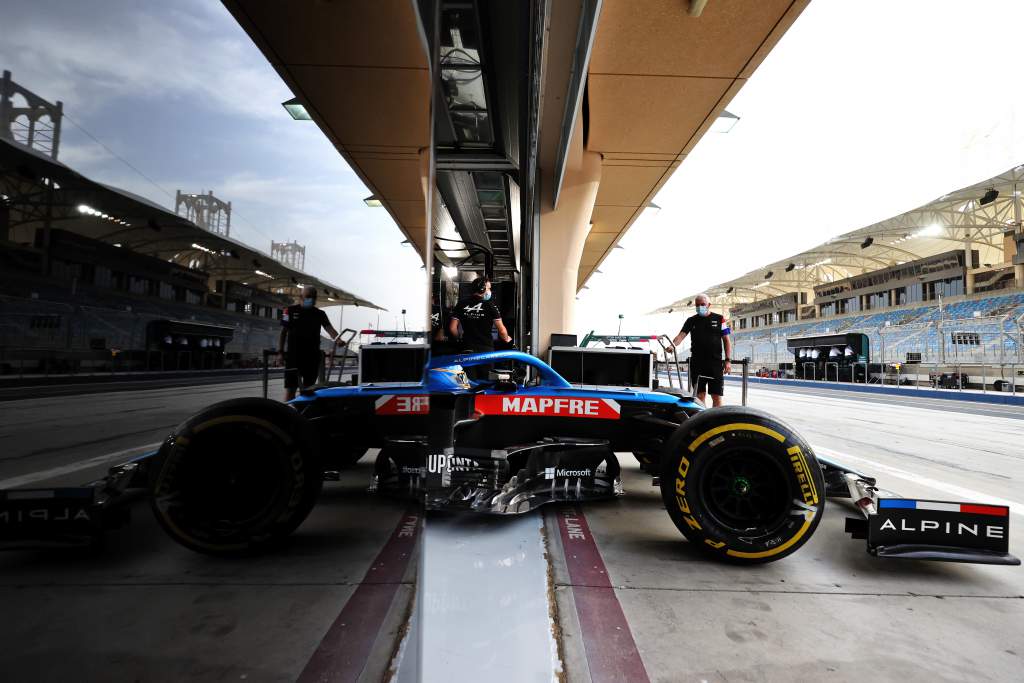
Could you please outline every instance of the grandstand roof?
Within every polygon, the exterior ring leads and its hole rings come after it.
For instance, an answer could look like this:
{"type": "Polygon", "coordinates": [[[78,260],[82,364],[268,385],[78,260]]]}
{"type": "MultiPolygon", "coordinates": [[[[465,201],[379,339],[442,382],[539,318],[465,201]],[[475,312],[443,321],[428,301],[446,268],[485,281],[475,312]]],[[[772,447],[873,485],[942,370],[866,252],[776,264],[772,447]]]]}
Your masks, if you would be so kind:
{"type": "Polygon", "coordinates": [[[354,305],[381,310],[385,309],[313,275],[283,265],[264,252],[232,238],[208,232],[187,219],[138,195],[93,180],[33,149],[0,138],[0,192],[11,210],[10,225],[13,240],[32,243],[36,229],[43,226],[48,211],[53,226],[141,253],[185,265],[197,257],[213,278],[245,282],[252,287],[298,295],[301,284],[315,286],[321,294],[320,306],[354,305]],[[46,200],[51,181],[53,189],[52,201],[46,200]]]}
{"type": "MultiPolygon", "coordinates": [[[[1020,230],[1021,212],[1020,191],[1024,191],[1024,165],[1020,165],[985,181],[948,193],[922,206],[874,224],[835,237],[811,249],[770,263],[734,279],[704,289],[714,304],[725,307],[767,299],[784,294],[810,290],[815,286],[962,248],[969,239],[972,249],[978,249],[982,270],[1003,265],[1008,259],[1003,252],[1003,234],[1010,230],[1020,230]],[[993,200],[982,205],[982,199],[991,189],[999,193],[993,200]]],[[[666,313],[691,305],[697,291],[657,309],[652,313],[666,313]]]]}

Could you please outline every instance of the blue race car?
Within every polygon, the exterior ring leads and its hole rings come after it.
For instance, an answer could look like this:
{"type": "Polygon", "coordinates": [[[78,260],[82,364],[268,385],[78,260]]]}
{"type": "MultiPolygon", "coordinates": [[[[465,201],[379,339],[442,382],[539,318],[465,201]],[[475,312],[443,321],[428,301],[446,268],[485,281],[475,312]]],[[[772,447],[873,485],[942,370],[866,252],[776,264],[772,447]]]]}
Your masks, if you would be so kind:
{"type": "Polygon", "coordinates": [[[281,542],[302,523],[316,503],[323,484],[373,448],[378,449],[371,486],[374,491],[420,500],[428,509],[505,515],[525,513],[547,503],[576,503],[611,499],[623,494],[618,454],[631,451],[660,488],[668,516],[691,543],[720,560],[749,565],[785,558],[808,541],[822,518],[826,497],[848,498],[862,516],[847,519],[847,532],[867,540],[869,553],[881,557],[1006,564],[1020,564],[1008,551],[1008,508],[880,497],[873,478],[816,455],[792,428],[762,411],[740,405],[709,409],[680,389],[583,388],[572,385],[540,359],[514,350],[434,358],[425,365],[422,381],[396,386],[363,385],[323,388],[305,393],[288,404],[255,397],[216,403],[181,424],[158,450],[112,469],[105,480],[71,489],[0,491],[0,547],[88,542],[125,520],[120,504],[134,491],[149,492],[152,510],[167,533],[182,545],[207,554],[236,554],[266,550],[281,542]],[[486,365],[489,379],[470,380],[467,370],[478,376],[486,365]]]}
{"type": "MultiPolygon", "coordinates": [[[[314,505],[325,474],[350,464],[372,448],[378,448],[371,489],[421,500],[428,510],[451,510],[503,515],[524,513],[547,503],[576,503],[609,499],[623,494],[617,453],[632,452],[660,487],[668,515],[689,542],[721,560],[749,564],[778,560],[794,552],[810,539],[822,517],[826,496],[853,498],[864,518],[848,520],[848,531],[869,540],[869,551],[880,556],[996,563],[1017,563],[1007,552],[1006,540],[971,545],[930,530],[886,536],[886,546],[871,543],[880,526],[892,527],[897,513],[905,517],[909,509],[884,507],[871,478],[815,456],[809,445],[791,428],[762,411],[736,405],[709,410],[682,390],[587,389],[572,385],[538,358],[514,350],[433,358],[426,366],[422,382],[402,387],[353,386],[319,389],[286,405],[263,399],[240,399],[214,405],[181,425],[163,446],[150,469],[153,512],[176,541],[196,550],[217,553],[252,551],[276,543],[296,528],[314,505]],[[465,370],[482,366],[494,368],[486,380],[470,380],[465,370]]],[[[1008,515],[984,517],[982,523],[1008,524],[1008,515]]],[[[957,513],[957,522],[979,523],[970,513],[957,513]]]]}

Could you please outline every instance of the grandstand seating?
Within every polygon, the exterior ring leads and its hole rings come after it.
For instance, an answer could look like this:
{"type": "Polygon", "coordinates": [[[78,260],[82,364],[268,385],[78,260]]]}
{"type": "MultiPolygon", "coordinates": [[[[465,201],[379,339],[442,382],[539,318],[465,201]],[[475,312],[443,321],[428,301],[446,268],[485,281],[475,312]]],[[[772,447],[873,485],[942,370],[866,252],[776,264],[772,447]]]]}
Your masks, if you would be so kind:
{"type": "Polygon", "coordinates": [[[789,362],[790,357],[786,347],[786,338],[840,332],[860,332],[868,335],[871,341],[872,359],[876,361],[903,362],[908,352],[920,352],[924,362],[946,361],[998,363],[1024,363],[1024,352],[1021,326],[1024,322],[1024,292],[993,296],[974,297],[945,304],[940,311],[938,304],[870,313],[863,313],[750,330],[735,331],[736,356],[750,356],[755,363],[789,362]],[[968,334],[955,337],[956,332],[968,334]]]}

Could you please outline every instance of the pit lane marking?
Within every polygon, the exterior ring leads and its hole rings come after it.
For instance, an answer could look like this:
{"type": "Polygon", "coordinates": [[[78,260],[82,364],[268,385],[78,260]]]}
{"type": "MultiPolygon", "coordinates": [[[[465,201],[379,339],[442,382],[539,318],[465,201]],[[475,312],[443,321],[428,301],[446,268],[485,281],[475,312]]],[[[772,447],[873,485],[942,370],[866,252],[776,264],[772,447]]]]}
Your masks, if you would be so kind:
{"type": "Polygon", "coordinates": [[[987,503],[998,505],[1008,506],[1013,514],[1024,517],[1024,503],[1010,500],[953,484],[943,482],[859,456],[837,451],[833,449],[815,446],[813,450],[836,460],[841,464],[847,461],[858,461],[868,467],[858,467],[868,474],[873,474],[872,470],[882,471],[904,480],[920,484],[929,488],[962,498],[964,502],[987,503]]]}
{"type": "Polygon", "coordinates": [[[135,455],[139,455],[160,446],[162,442],[154,442],[110,453],[74,463],[3,480],[0,480],[0,489],[21,487],[41,481],[97,466],[114,463],[122,458],[126,460],[135,455]]]}

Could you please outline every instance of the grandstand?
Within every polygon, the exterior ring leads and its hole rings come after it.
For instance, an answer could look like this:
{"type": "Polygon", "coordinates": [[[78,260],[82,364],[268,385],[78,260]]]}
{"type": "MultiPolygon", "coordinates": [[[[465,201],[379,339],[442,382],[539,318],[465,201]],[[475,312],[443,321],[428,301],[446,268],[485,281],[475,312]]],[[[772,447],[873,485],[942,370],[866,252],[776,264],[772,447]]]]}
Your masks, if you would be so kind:
{"type": "MultiPolygon", "coordinates": [[[[801,377],[801,356],[793,354],[800,338],[833,334],[861,333],[868,336],[872,369],[866,379],[883,382],[894,367],[912,382],[925,382],[944,372],[966,372],[981,387],[1008,375],[1021,375],[1016,366],[1024,366],[1024,234],[1021,229],[1024,165],[995,177],[947,194],[923,206],[878,223],[836,237],[818,246],[707,289],[713,308],[720,308],[732,322],[736,357],[749,357],[755,366],[801,377]]],[[[694,293],[654,312],[663,313],[691,309],[694,293]]],[[[824,379],[826,357],[815,355],[808,373],[824,379]]]]}
{"type": "Polygon", "coordinates": [[[254,366],[264,349],[276,347],[281,309],[294,302],[304,284],[318,289],[320,306],[380,307],[303,271],[298,263],[284,263],[229,236],[228,231],[199,226],[191,215],[180,215],[131,193],[90,180],[57,160],[60,139],[49,134],[43,146],[23,131],[47,130],[37,119],[54,116],[58,125],[61,110],[13,82],[5,72],[0,124],[0,375],[128,370],[199,370],[254,366]]]}

